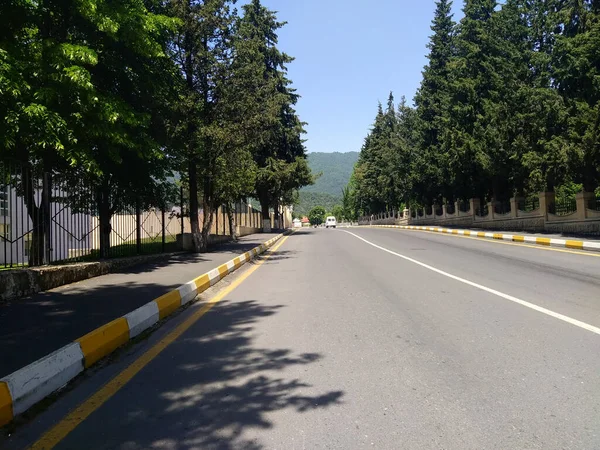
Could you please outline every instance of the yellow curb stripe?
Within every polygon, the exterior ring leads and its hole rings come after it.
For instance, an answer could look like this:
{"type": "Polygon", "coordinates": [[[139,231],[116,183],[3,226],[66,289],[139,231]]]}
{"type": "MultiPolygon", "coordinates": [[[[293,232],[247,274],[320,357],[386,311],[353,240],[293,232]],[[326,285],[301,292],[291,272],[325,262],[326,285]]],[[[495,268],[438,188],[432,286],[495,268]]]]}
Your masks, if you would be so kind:
{"type": "Polygon", "coordinates": [[[228,269],[227,264],[224,264],[218,267],[219,274],[219,278],[222,279],[228,274],[228,269]]]}
{"type": "Polygon", "coordinates": [[[239,257],[235,257],[237,258],[234,258],[233,262],[234,264],[234,268],[237,269],[240,267],[241,263],[241,261],[239,257]]]}
{"type": "Polygon", "coordinates": [[[565,246],[565,247],[570,248],[583,250],[583,246],[584,242],[582,241],[567,240],[565,246]]]}
{"type": "Polygon", "coordinates": [[[195,279],[194,282],[196,286],[197,292],[200,293],[204,291],[210,287],[210,279],[207,273],[195,279]]]}
{"type": "Polygon", "coordinates": [[[525,240],[524,236],[522,236],[516,235],[515,237],[514,235],[512,240],[515,242],[525,242],[525,240]]]}
{"type": "Polygon", "coordinates": [[[7,383],[4,382],[0,382],[0,427],[10,422],[13,418],[13,414],[12,399],[7,383]]]}
{"type": "Polygon", "coordinates": [[[126,319],[122,317],[100,327],[95,330],[76,340],[80,345],[85,358],[85,367],[87,368],[122,345],[128,342],[129,338],[129,327],[126,319]]]}
{"type": "Polygon", "coordinates": [[[244,254],[247,262],[248,261],[251,259],[251,255],[250,252],[245,252],[245,254],[244,254]]]}
{"type": "Polygon", "coordinates": [[[159,311],[159,316],[161,320],[167,316],[171,314],[181,306],[181,298],[180,294],[178,290],[174,290],[169,292],[154,300],[157,303],[159,311]]]}
{"type": "MultiPolygon", "coordinates": [[[[127,367],[64,417],[31,446],[29,450],[45,450],[53,448],[58,444],[72,431],[136,376],[147,365],[202,317],[215,305],[237,288],[269,258],[269,253],[264,259],[244,273],[230,285],[226,287],[189,316],[189,317],[140,356],[127,367]]],[[[285,236],[272,248],[273,253],[289,238],[285,236]]]]}
{"type": "Polygon", "coordinates": [[[503,234],[498,233],[494,233],[493,238],[494,239],[503,240],[503,234]]]}
{"type": "Polygon", "coordinates": [[[454,229],[456,230],[452,230],[452,234],[457,235],[458,234],[458,230],[454,229]]]}
{"type": "Polygon", "coordinates": [[[467,230],[465,231],[464,232],[464,236],[471,236],[471,231],[467,230]]]}
{"type": "Polygon", "coordinates": [[[486,236],[485,237],[485,232],[477,232],[477,237],[481,238],[485,238],[486,236]]]}
{"type": "Polygon", "coordinates": [[[549,246],[551,243],[551,242],[550,238],[536,238],[536,244],[541,245],[545,245],[549,246]]]}

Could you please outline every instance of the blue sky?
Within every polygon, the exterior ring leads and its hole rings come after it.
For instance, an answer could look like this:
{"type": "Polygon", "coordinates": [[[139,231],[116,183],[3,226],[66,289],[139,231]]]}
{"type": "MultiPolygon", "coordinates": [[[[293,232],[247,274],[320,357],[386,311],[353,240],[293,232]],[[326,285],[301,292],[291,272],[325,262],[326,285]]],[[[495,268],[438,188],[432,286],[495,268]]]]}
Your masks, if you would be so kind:
{"type": "MultiPolygon", "coordinates": [[[[278,12],[278,19],[289,22],[279,33],[280,49],[297,59],[289,66],[289,75],[301,97],[297,109],[302,120],[308,122],[306,146],[309,152],[358,151],[376,113],[377,101],[386,102],[389,91],[393,91],[397,104],[403,94],[411,102],[420,81],[422,68],[426,63],[427,45],[435,5],[434,0],[263,0],[264,5],[278,12]]],[[[455,20],[459,17],[462,4],[461,0],[454,3],[455,20]]]]}

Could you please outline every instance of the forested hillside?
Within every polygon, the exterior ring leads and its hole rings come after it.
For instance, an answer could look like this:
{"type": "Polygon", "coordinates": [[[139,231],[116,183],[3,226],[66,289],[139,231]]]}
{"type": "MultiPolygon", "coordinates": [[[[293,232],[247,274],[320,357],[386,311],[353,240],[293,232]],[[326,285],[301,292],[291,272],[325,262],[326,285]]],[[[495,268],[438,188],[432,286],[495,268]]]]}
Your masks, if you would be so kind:
{"type": "Polygon", "coordinates": [[[295,211],[299,214],[307,214],[310,209],[315,206],[323,206],[326,210],[330,211],[333,206],[342,204],[342,190],[347,184],[349,180],[355,164],[358,159],[358,152],[352,152],[342,153],[336,152],[334,153],[308,153],[308,163],[313,174],[321,174],[314,185],[308,186],[300,190],[298,203],[295,206],[295,211]]]}

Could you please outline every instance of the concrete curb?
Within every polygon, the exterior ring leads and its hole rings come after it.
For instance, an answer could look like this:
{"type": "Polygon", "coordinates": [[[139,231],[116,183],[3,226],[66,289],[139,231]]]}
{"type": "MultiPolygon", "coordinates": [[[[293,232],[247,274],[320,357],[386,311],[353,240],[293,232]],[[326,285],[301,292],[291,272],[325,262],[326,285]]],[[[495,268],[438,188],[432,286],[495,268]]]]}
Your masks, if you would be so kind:
{"type": "Polygon", "coordinates": [[[436,227],[416,226],[386,225],[371,225],[368,227],[391,228],[436,232],[447,234],[467,236],[486,239],[491,239],[547,246],[592,251],[600,252],[600,242],[561,239],[498,233],[473,231],[469,230],[440,228],[436,227]]]}
{"type": "Polygon", "coordinates": [[[191,301],[198,295],[270,247],[284,235],[280,234],[266,242],[152,301],[133,311],[94,330],[82,337],[54,352],[5,377],[0,380],[0,427],[11,422],[15,416],[24,412],[32,406],[62,387],[86,369],[158,322],[191,301]]]}

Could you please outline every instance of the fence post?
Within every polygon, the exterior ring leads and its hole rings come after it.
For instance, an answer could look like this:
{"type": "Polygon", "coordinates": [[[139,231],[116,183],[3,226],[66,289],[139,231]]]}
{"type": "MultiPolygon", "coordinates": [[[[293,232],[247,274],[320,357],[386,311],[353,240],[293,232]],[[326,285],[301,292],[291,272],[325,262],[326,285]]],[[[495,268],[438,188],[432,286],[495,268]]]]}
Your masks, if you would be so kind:
{"type": "Polygon", "coordinates": [[[520,198],[515,196],[510,199],[511,217],[512,218],[517,218],[518,216],[518,211],[520,198]]]}
{"type": "Polygon", "coordinates": [[[587,217],[587,207],[590,201],[591,200],[595,199],[595,193],[593,192],[582,191],[576,194],[577,212],[576,210],[578,220],[585,220],[587,217]]]}
{"type": "Polygon", "coordinates": [[[184,209],[183,190],[183,186],[181,186],[180,189],[180,208],[181,228],[181,244],[182,248],[180,249],[183,249],[183,245],[184,239],[183,240],[184,232],[184,209]]]}
{"type": "Polygon", "coordinates": [[[472,198],[468,201],[470,201],[470,209],[471,215],[474,219],[477,215],[477,211],[481,208],[481,203],[480,198],[472,198]]]}
{"type": "Polygon", "coordinates": [[[136,250],[137,254],[141,254],[141,208],[139,198],[136,198],[136,250]]]}
{"type": "Polygon", "coordinates": [[[50,205],[51,199],[51,176],[49,172],[44,172],[43,181],[43,197],[42,213],[43,221],[42,225],[44,240],[44,247],[43,264],[50,264],[52,251],[51,236],[51,209],[50,205]]]}
{"type": "Polygon", "coordinates": [[[166,232],[165,227],[166,229],[165,214],[165,208],[161,206],[161,213],[162,233],[162,250],[163,254],[165,252],[166,240],[166,232]]]}
{"type": "Polygon", "coordinates": [[[539,192],[539,199],[540,209],[544,219],[544,223],[548,221],[548,212],[549,206],[555,202],[555,192],[539,192]]]}
{"type": "Polygon", "coordinates": [[[226,218],[227,212],[226,214],[226,209],[223,205],[221,208],[221,212],[223,219],[223,235],[226,235],[226,218]]]}

